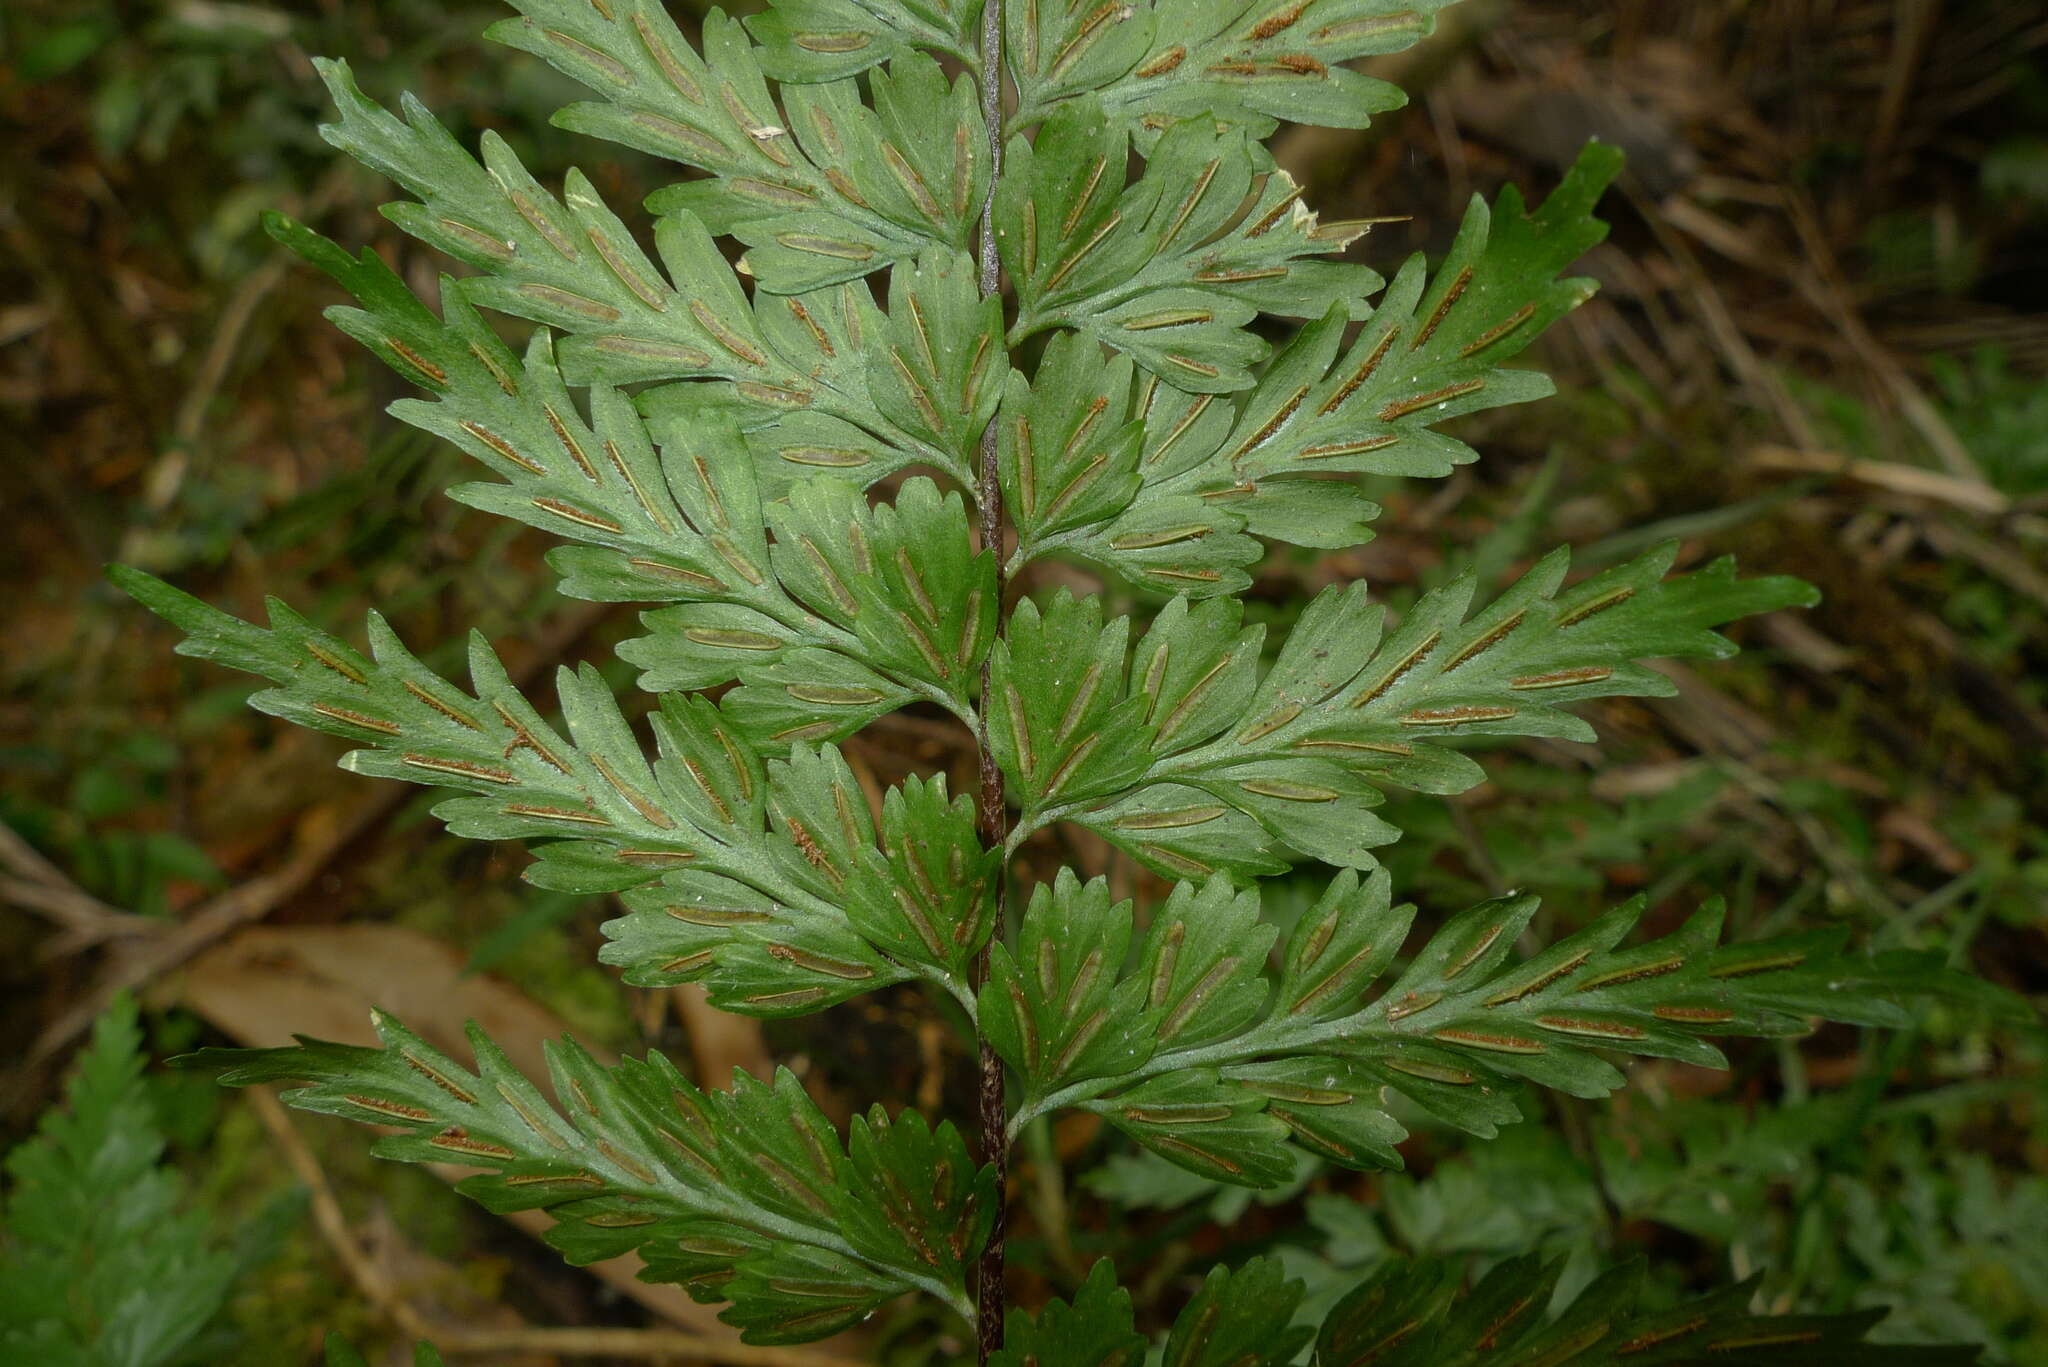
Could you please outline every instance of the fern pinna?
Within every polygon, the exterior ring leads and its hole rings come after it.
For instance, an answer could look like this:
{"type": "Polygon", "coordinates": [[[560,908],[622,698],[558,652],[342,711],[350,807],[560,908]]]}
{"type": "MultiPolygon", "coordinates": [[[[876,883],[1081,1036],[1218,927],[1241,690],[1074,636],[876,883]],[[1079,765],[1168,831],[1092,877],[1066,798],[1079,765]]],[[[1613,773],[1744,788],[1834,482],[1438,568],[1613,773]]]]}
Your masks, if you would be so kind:
{"type": "MultiPolygon", "coordinates": [[[[380,1049],[317,1043],[224,1057],[229,1082],[301,1080],[296,1106],[391,1128],[378,1153],[477,1167],[464,1190],[494,1210],[546,1208],[572,1262],[631,1251],[768,1345],[828,1336],[911,1291],[935,1296],[975,1330],[984,1360],[1079,1367],[1136,1362],[1147,1346],[1107,1263],[1036,1316],[1004,1308],[1002,1231],[1007,1149],[1035,1117],[1084,1109],[1159,1156],[1223,1183],[1283,1185],[1302,1151],[1342,1168],[1399,1166],[1392,1096],[1479,1136],[1517,1118],[1522,1083],[1596,1098],[1621,1085],[1620,1054],[1720,1063],[1713,1036],[1797,1034],[1815,1018],[1888,1026],[1937,973],[1924,961],[1853,954],[1832,932],[1722,947],[1712,903],[1672,936],[1633,943],[1634,903],[1544,949],[1525,946],[1534,898],[1515,894],[1458,913],[1403,957],[1413,921],[1373,854],[1399,833],[1376,812],[1390,787],[1450,796],[1479,782],[1469,737],[1593,737],[1571,703],[1673,691],[1646,660],[1725,656],[1724,622],[1813,600],[1796,580],[1738,579],[1725,561],[1674,577],[1672,547],[1577,580],[1561,550],[1491,597],[1470,576],[1435,589],[1394,622],[1361,583],[1323,591],[1274,648],[1237,601],[1268,541],[1331,549],[1366,541],[1377,512],[1351,476],[1443,477],[1476,453],[1438,428],[1451,417],[1548,394],[1542,375],[1505,366],[1593,288],[1562,273],[1605,232],[1591,213],[1619,158],[1596,143],[1541,205],[1475,202],[1436,269],[1412,258],[1388,280],[1345,256],[1368,225],[1320,220],[1261,142],[1283,120],[1358,128],[1402,97],[1346,63],[1417,42],[1445,0],[1141,0],[1105,5],[986,0],[782,0],[742,23],[712,10],[693,39],[653,0],[520,0],[490,36],[535,54],[591,89],[559,122],[695,169],[651,199],[653,255],[577,171],[550,190],[490,133],[473,155],[410,98],[389,113],[331,61],[332,142],[407,190],[388,217],[468,269],[425,305],[382,263],[278,218],[270,231],[352,294],[332,319],[423,393],[392,411],[468,451],[490,474],[452,496],[563,538],[550,560],[569,596],[648,605],[622,654],[654,695],[652,756],[595,669],[562,671],[553,720],[476,640],[466,687],[431,673],[373,616],[366,654],[279,604],[255,627],[129,570],[118,582],[189,634],[182,650],[270,679],[253,705],[355,742],[346,767],[450,790],[436,813],[460,836],[534,841],[533,883],[623,899],[603,957],[641,987],[701,982],[725,1010],[791,1017],[915,979],[949,1000],[983,1056],[982,1132],[879,1106],[838,1133],[793,1077],[688,1080],[659,1053],[607,1069],[565,1041],[544,1083],[520,1076],[480,1032],[465,1065],[383,1016],[380,1049]],[[835,744],[906,706],[951,714],[980,745],[980,794],[913,777],[871,806],[835,744]],[[1068,871],[1010,897],[1012,855],[1058,822],[1086,829],[1159,877],[1143,909],[1068,871]],[[1326,892],[1285,934],[1262,913],[1258,880],[1308,863],[1326,866],[1326,892]],[[1150,611],[1114,616],[1102,596],[1028,592],[1027,569],[1048,558],[1083,568],[1150,611]],[[522,348],[501,340],[500,317],[535,324],[522,348]],[[1302,324],[1276,347],[1258,319],[1302,324]]],[[[1210,1276],[1164,1342],[1167,1363],[1743,1363],[1952,1359],[1861,1344],[1868,1318],[1757,1320],[1731,1292],[1674,1313],[1637,1313],[1632,1273],[1617,1271],[1553,1314],[1554,1267],[1507,1263],[1465,1292],[1456,1269],[1391,1265],[1318,1325],[1297,1323],[1299,1288],[1263,1259],[1210,1276]]]]}

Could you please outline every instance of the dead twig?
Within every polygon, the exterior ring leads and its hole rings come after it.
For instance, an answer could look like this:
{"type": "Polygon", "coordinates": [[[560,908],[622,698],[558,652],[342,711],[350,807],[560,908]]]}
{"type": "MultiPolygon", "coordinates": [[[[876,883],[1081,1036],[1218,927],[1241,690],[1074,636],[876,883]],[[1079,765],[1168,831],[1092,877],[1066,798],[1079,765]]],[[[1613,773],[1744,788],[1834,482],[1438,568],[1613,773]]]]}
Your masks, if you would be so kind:
{"type": "Polygon", "coordinates": [[[1728,305],[1677,223],[1671,221],[1664,203],[1652,203],[1630,189],[1625,179],[1624,187],[1690,290],[1706,330],[1728,366],[1759,403],[1769,408],[1789,436],[1801,447],[1819,446],[1810,423],[1778,375],[1764,364],[1738,325],[1728,305]]]}
{"type": "MultiPolygon", "coordinates": [[[[1872,335],[1841,275],[1840,266],[1811,204],[1796,187],[1783,187],[1780,201],[1810,265],[1789,275],[1792,285],[1825,317],[1882,386],[1957,483],[1981,486],[1986,497],[1999,497],[1941,413],[1890,350],[1872,335]]],[[[1647,218],[1673,260],[1691,280],[1708,325],[1739,374],[1773,404],[1787,430],[1801,446],[1814,447],[1808,423],[1776,377],[1765,370],[1710,285],[1709,279],[1679,234],[1701,241],[1723,256],[1760,270],[1767,266],[1767,249],[1685,198],[1672,195],[1647,218]]]]}
{"type": "Polygon", "coordinates": [[[140,986],[173,969],[240,926],[261,920],[279,905],[299,892],[356,838],[369,830],[407,796],[404,789],[394,786],[326,824],[324,830],[301,843],[283,866],[247,881],[205,903],[190,918],[171,924],[158,934],[123,947],[89,988],[41,1032],[27,1053],[30,1068],[44,1062],[79,1036],[117,994],[140,986]]]}
{"type": "Polygon", "coordinates": [[[0,865],[11,871],[0,878],[0,902],[38,913],[64,929],[49,954],[70,953],[112,938],[153,933],[163,928],[164,922],[114,908],[87,893],[5,823],[0,821],[0,865]]]}
{"type": "MultiPolygon", "coordinates": [[[[285,279],[289,268],[283,259],[274,257],[254,270],[231,295],[215,323],[211,341],[174,415],[168,446],[151,467],[144,482],[143,503],[151,514],[161,514],[172,505],[191,467],[192,458],[203,433],[206,416],[240,347],[242,336],[258,307],[285,279]]],[[[123,560],[135,558],[139,542],[149,524],[147,520],[132,528],[120,553],[123,560]]]]}
{"type": "Polygon", "coordinates": [[[269,1088],[257,1087],[247,1090],[247,1099],[297,1178],[306,1188],[314,1224],[358,1290],[406,1336],[416,1339],[432,1339],[433,1330],[389,1280],[355,1238],[347,1220],[319,1163],[298,1133],[284,1107],[269,1088]]]}
{"type": "MultiPolygon", "coordinates": [[[[210,329],[211,339],[186,385],[171,422],[167,449],[159,456],[144,480],[143,505],[154,514],[169,509],[190,469],[194,453],[199,450],[208,414],[242,350],[244,338],[262,303],[287,279],[295,263],[291,257],[279,252],[248,274],[225,300],[210,329]]],[[[293,211],[307,218],[316,218],[342,197],[351,182],[348,170],[337,164],[314,189],[304,206],[293,211]]],[[[124,547],[122,558],[130,558],[130,551],[124,547]]],[[[129,538],[131,543],[140,532],[139,527],[129,538]]]]}
{"type": "Polygon", "coordinates": [[[2037,605],[2048,606],[2048,576],[2025,556],[2006,545],[1989,539],[1973,531],[1929,521],[1920,531],[1928,544],[1943,555],[1968,559],[2015,591],[2033,600],[2037,605]]]}
{"type": "Polygon", "coordinates": [[[1889,174],[1889,164],[1915,82],[1937,24],[1942,0],[1894,0],[1894,30],[1884,86],[1864,153],[1868,180],[1873,187],[1889,174]]]}
{"type": "Polygon", "coordinates": [[[1768,443],[1750,451],[1750,462],[1764,469],[1794,473],[1825,474],[1929,502],[1944,504],[1968,512],[1996,517],[2011,512],[2012,502],[2004,493],[1977,479],[1963,478],[1899,462],[1854,458],[1827,451],[1797,449],[1768,443]]]}
{"type": "Polygon", "coordinates": [[[164,921],[110,908],[74,887],[55,887],[0,875],[0,902],[42,914],[64,927],[62,932],[39,948],[39,957],[46,960],[64,957],[113,939],[150,935],[162,929],[164,921]]]}
{"type": "Polygon", "coordinates": [[[1892,352],[1872,335],[1845,282],[1836,256],[1820,225],[1818,214],[1803,191],[1788,185],[1784,204],[1812,269],[1798,271],[1793,278],[1801,292],[1834,323],[1899,406],[1899,410],[1955,478],[1985,484],[1982,470],[1945,418],[1892,352]]]}

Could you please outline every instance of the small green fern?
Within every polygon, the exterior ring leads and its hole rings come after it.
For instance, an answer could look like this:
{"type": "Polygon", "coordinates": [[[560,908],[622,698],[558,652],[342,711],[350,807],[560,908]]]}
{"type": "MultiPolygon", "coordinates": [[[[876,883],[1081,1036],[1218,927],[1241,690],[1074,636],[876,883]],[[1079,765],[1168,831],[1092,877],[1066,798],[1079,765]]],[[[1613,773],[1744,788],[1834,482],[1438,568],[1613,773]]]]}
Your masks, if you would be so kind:
{"type": "MultiPolygon", "coordinates": [[[[1623,1084],[1623,1055],[1720,1065],[1715,1036],[1800,1034],[1816,1019],[1898,1026],[1915,996],[1967,986],[1930,960],[1858,953],[1832,932],[1723,946],[1716,903],[1666,938],[1624,945],[1643,908],[1630,903],[1545,949],[1522,944],[1537,902],[1518,893],[1461,912],[1419,943],[1373,852],[1400,833],[1378,813],[1389,788],[1447,796],[1480,782],[1472,737],[1593,738],[1571,703],[1674,691],[1651,660],[1726,656],[1725,623],[1814,600],[1797,580],[1738,579],[1725,561],[1673,578],[1674,547],[1574,582],[1560,550],[1487,602],[1471,576],[1438,588],[1393,623],[1360,583],[1326,590],[1272,651],[1236,601],[1268,541],[1331,549],[1364,542],[1377,515],[1354,476],[1442,477],[1477,456],[1443,422],[1550,393],[1545,377],[1505,366],[1593,289],[1563,272],[1606,232],[1592,212],[1619,159],[1596,143],[1540,206],[1475,200],[1447,257],[1381,275],[1342,257],[1370,225],[1320,221],[1262,143],[1281,119],[1357,128],[1402,97],[1344,64],[1424,37],[1442,0],[1155,0],[1093,6],[971,0],[781,0],[743,24],[713,10],[693,44],[654,0],[520,0],[492,37],[538,55],[592,91],[559,121],[696,171],[651,199],[653,255],[576,171],[551,192],[492,134],[475,157],[410,99],[388,113],[336,62],[321,67],[340,112],[328,140],[405,188],[392,222],[467,267],[430,310],[382,263],[278,218],[270,231],[354,296],[329,316],[424,394],[392,412],[466,450],[491,475],[452,496],[563,538],[551,559],[567,595],[647,607],[621,654],[655,695],[652,756],[594,669],[561,673],[554,724],[477,640],[466,687],[431,673],[373,616],[366,655],[279,604],[258,628],[132,570],[116,581],[189,635],[181,650],[268,678],[255,706],[354,742],[347,768],[450,790],[436,812],[459,836],[533,841],[538,885],[623,896],[604,957],[644,987],[701,981],[724,1009],[767,1018],[815,1012],[892,984],[922,981],[949,1000],[984,1061],[979,1152],[949,1122],[874,1108],[839,1135],[790,1074],[714,1090],[657,1055],[605,1069],[565,1042],[542,1089],[477,1032],[470,1068],[380,1015],[378,1049],[324,1044],[207,1056],[232,1083],[301,1080],[293,1105],[392,1128],[384,1156],[478,1167],[463,1189],[494,1210],[545,1208],[571,1261],[634,1252],[762,1343],[800,1343],[850,1326],[905,1292],[926,1292],[977,1329],[983,1360],[1097,1367],[1147,1351],[1107,1262],[1036,1318],[1004,1308],[1002,1219],[1008,1146],[1033,1118],[1078,1108],[1202,1178],[1261,1189],[1292,1181],[1299,1153],[1364,1170],[1400,1166],[1393,1096],[1479,1136],[1516,1119],[1524,1083],[1595,1098],[1623,1084]],[[958,719],[981,746],[979,794],[912,777],[871,805],[835,743],[906,706],[958,719]],[[1094,834],[1169,885],[1142,910],[1064,869],[1010,905],[1017,850],[1058,823],[1094,834]],[[1327,891],[1282,942],[1256,884],[1305,862],[1328,866],[1327,891]],[[1058,559],[1134,591],[1141,617],[1112,616],[1100,595],[1019,593],[1037,562],[1058,559]],[[506,345],[486,311],[537,324],[523,348],[506,345]],[[1277,350],[1253,322],[1302,320],[1277,350]]],[[[1868,1317],[1757,1319],[1740,1287],[1668,1316],[1637,1312],[1632,1274],[1615,1272],[1549,1316],[1557,1269],[1510,1262],[1466,1292],[1444,1266],[1388,1267],[1317,1326],[1296,1321],[1301,1289],[1261,1260],[1212,1274],[1165,1341],[1166,1363],[1457,1363],[1965,1361],[1968,1353],[1865,1348],[1868,1317]]]]}
{"type": "Polygon", "coordinates": [[[165,1143],[143,1075],[145,1060],[134,1002],[124,995],[101,1017],[66,1089],[65,1104],[44,1116],[34,1137],[8,1154],[5,1166],[12,1185],[0,1210],[0,1364],[18,1367],[147,1367],[191,1361],[190,1348],[223,1304],[237,1269],[236,1258],[215,1246],[204,1214],[183,1208],[181,1183],[162,1162],[165,1143]]]}

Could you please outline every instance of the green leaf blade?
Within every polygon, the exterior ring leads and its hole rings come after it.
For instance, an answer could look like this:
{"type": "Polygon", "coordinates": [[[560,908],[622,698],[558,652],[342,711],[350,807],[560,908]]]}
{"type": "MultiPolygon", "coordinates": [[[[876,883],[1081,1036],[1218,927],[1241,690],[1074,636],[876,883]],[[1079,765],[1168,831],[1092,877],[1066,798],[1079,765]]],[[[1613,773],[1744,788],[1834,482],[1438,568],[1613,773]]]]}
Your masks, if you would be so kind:
{"type": "MultiPolygon", "coordinates": [[[[469,1034],[477,1064],[468,1069],[381,1012],[375,1020],[382,1047],[343,1046],[308,1040],[281,1050],[203,1050],[190,1064],[217,1067],[229,1085],[290,1081],[306,1083],[283,1098],[295,1108],[399,1129],[375,1146],[381,1156],[407,1162],[457,1162],[485,1170],[463,1182],[461,1190],[494,1210],[546,1209],[559,1220],[549,1239],[577,1262],[643,1249],[652,1273],[684,1283],[695,1297],[731,1301],[725,1316],[752,1343],[805,1343],[850,1325],[885,1301],[917,1286],[963,1306],[958,1263],[938,1266],[903,1249],[957,1237],[957,1225],[918,1226],[894,1245],[841,1221],[847,1183],[875,1181],[878,1162],[897,1174],[965,1155],[957,1135],[903,1126],[901,1140],[877,1134],[870,1120],[859,1157],[850,1157],[826,1118],[787,1070],[769,1084],[736,1073],[730,1092],[700,1092],[659,1055],[604,1067],[570,1041],[549,1046],[552,1103],[477,1029],[469,1034]],[[791,1299],[794,1282],[813,1287],[791,1299]]],[[[942,1222],[959,1193],[935,1187],[926,1212],[942,1222]]],[[[987,1178],[964,1166],[959,1180],[983,1185],[987,1178]]]]}

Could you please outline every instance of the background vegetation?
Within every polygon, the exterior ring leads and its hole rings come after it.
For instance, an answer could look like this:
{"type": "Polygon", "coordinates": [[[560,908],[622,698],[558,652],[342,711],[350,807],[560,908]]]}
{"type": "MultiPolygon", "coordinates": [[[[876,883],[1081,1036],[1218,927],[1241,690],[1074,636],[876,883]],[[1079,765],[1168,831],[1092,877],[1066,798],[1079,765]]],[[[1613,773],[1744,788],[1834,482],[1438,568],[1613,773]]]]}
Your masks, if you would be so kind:
{"type": "MultiPolygon", "coordinates": [[[[1843,922],[1884,944],[1931,947],[2038,1001],[2048,981],[2048,21],[2011,0],[1754,0],[1647,6],[1600,0],[1467,0],[1432,41],[1388,64],[1414,100],[1364,134],[1289,129],[1275,150],[1329,217],[1394,215],[1355,249],[1376,263],[1447,245],[1465,199],[1511,178],[1541,194],[1588,135],[1622,143],[1632,170],[1606,207],[1617,231],[1584,265],[1604,290],[1540,349],[1561,397],[1466,423],[1485,458],[1443,486],[1384,487],[1380,540],[1337,558],[1270,558],[1251,608],[1282,624],[1315,587],[1361,575],[1398,606],[1474,558],[1497,581],[1561,540],[1590,566],[1678,535],[1689,563],[1721,552],[1822,586],[1822,608],[1753,625],[1736,662],[1675,674],[1679,698],[1604,704],[1599,747],[1555,744],[1444,810],[1432,798],[1396,812],[1395,884],[1431,914],[1516,885],[1545,894],[1546,939],[1636,890],[1664,930],[1711,892],[1727,894],[1737,935],[1843,922]]],[[[375,603],[416,643],[482,628],[518,672],[590,656],[630,630],[630,613],[562,601],[547,586],[542,539],[439,498],[465,459],[381,415],[397,383],[318,316],[335,293],[260,234],[257,212],[279,206],[344,242],[372,241],[419,283],[434,265],[373,213],[384,191],[317,138],[325,100],[307,57],[348,54],[368,90],[420,92],[460,137],[495,127],[531,165],[561,170],[572,150],[546,118],[571,92],[536,61],[479,41],[495,7],[458,0],[19,0],[0,9],[0,1021],[0,1144],[29,1134],[93,1016],[125,985],[142,988],[147,1050],[362,1035],[373,997],[433,1031],[479,1014],[514,1053],[567,1026],[599,1048],[664,1047],[708,1073],[786,1056],[829,1110],[874,1095],[965,1111],[972,1064],[909,991],[763,1030],[674,994],[622,989],[593,956],[607,907],[518,884],[519,852],[456,842],[424,818],[425,799],[333,770],[340,744],[245,712],[246,684],[169,654],[170,635],[101,583],[106,561],[140,564],[241,613],[273,590],[341,631],[375,603]]],[[[1880,1337],[1976,1339],[1997,1363],[2048,1362],[2048,1119],[2039,1034],[1936,1013],[1909,1038],[1840,1031],[1737,1051],[1732,1075],[1646,1062],[1612,1105],[1574,1103],[1490,1146],[1420,1129],[1401,1176],[1303,1172],[1298,1188],[1260,1208],[1120,1146],[1080,1116],[1033,1137],[1018,1168],[1018,1299],[1067,1290],[1111,1237],[1138,1241],[1147,1311],[1168,1316],[1211,1262],[1280,1247],[1315,1288],[1335,1288],[1386,1253],[1647,1252],[1665,1294],[1756,1273],[1773,1307],[1896,1306],[1880,1337]]],[[[181,1077],[152,1078],[154,1123],[214,1227],[267,1231],[205,1342],[208,1363],[316,1362],[325,1329],[353,1330],[374,1349],[424,1331],[489,1362],[648,1361],[717,1326],[678,1298],[578,1271],[421,1173],[371,1162],[359,1138],[181,1077]]],[[[847,747],[866,777],[972,769],[963,733],[902,714],[847,747]]],[[[909,1310],[832,1352],[947,1361],[960,1347],[909,1310]]],[[[611,202],[635,201],[662,173],[630,152],[583,141],[573,152],[611,202]]],[[[1100,847],[1039,852],[1145,892],[1147,878],[1100,847]]]]}

